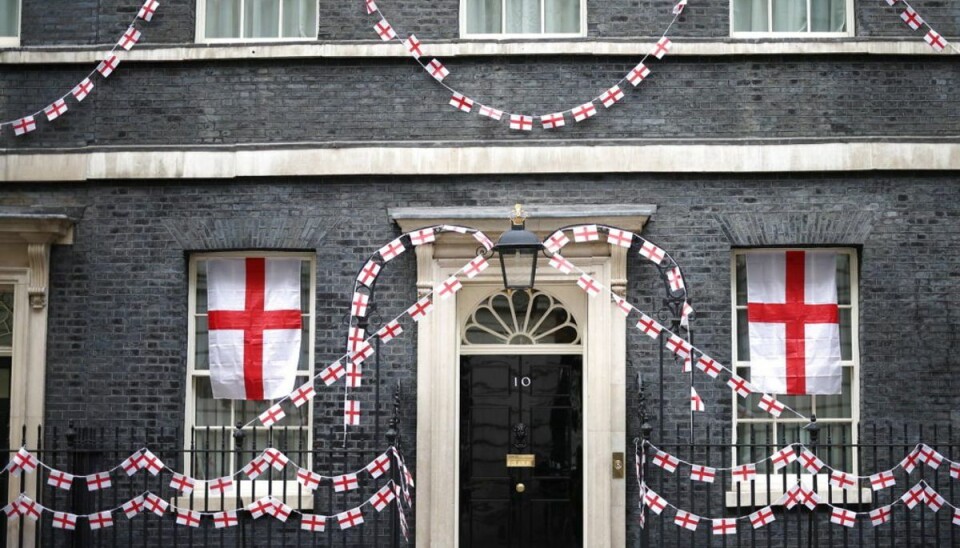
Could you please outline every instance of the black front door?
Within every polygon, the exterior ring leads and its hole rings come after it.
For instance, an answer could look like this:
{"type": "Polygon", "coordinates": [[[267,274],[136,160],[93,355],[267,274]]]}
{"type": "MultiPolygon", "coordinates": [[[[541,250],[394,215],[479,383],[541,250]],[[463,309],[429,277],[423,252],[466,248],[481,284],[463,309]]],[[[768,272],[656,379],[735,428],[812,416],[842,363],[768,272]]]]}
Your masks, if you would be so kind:
{"type": "Polygon", "coordinates": [[[578,355],[537,356],[465,356],[461,358],[460,473],[460,547],[465,548],[530,548],[534,547],[571,548],[582,546],[582,357],[578,355]],[[519,455],[518,461],[533,459],[533,467],[507,467],[508,455],[519,455]]]}

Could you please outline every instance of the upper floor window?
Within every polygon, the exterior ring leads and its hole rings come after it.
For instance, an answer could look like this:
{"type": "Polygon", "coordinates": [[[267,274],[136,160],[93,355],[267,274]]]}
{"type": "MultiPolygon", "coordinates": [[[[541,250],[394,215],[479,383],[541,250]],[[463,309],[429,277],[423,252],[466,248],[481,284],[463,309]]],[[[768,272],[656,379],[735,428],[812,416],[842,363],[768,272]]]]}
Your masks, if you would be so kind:
{"type": "Polygon", "coordinates": [[[585,11],[584,0],[463,0],[463,6],[461,35],[467,36],[512,35],[582,35],[584,27],[583,18],[585,11]]]}
{"type": "MultiPolygon", "coordinates": [[[[856,250],[847,248],[831,250],[836,254],[836,277],[842,376],[842,391],[840,395],[778,395],[777,399],[806,416],[816,415],[820,428],[821,442],[829,441],[832,446],[822,450],[820,455],[826,462],[845,470],[855,470],[857,463],[852,447],[856,444],[857,424],[859,417],[859,380],[860,358],[858,339],[858,267],[856,250]]],[[[783,446],[794,442],[809,443],[808,432],[802,429],[808,422],[787,412],[775,419],[758,407],[760,394],[752,394],[745,400],[734,395],[734,428],[737,446],[736,463],[740,464],[759,461],[783,446]]],[[[740,249],[733,252],[733,359],[737,374],[749,381],[751,370],[748,316],[747,269],[747,254],[769,250],[740,249]]],[[[757,470],[765,470],[765,464],[757,470]]]]}
{"type": "Polygon", "coordinates": [[[0,0],[0,46],[19,45],[20,13],[20,6],[21,0],[0,0]]]}
{"type": "Polygon", "coordinates": [[[317,17],[317,0],[199,0],[198,29],[202,29],[198,37],[202,41],[259,40],[291,40],[316,39],[318,26],[317,17]]]}
{"type": "Polygon", "coordinates": [[[756,35],[760,34],[801,37],[827,35],[852,35],[852,26],[849,18],[853,11],[853,0],[732,0],[732,31],[734,35],[756,35]]]}

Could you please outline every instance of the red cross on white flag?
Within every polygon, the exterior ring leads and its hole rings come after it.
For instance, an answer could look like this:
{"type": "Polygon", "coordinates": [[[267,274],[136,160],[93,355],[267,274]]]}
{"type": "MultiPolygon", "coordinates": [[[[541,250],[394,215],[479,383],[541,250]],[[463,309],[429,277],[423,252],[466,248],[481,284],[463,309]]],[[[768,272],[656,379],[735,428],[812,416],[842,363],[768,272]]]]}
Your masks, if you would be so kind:
{"type": "Polygon", "coordinates": [[[631,71],[627,76],[628,81],[634,86],[636,86],[649,76],[651,70],[642,63],[637,64],[631,71]]]}
{"type": "Polygon", "coordinates": [[[68,110],[65,102],[62,98],[57,100],[43,110],[49,121],[53,121],[68,110]]]}
{"type": "Polygon", "coordinates": [[[943,51],[948,43],[939,33],[931,29],[927,33],[924,37],[925,42],[932,48],[937,52],[943,51]]]}
{"type": "Polygon", "coordinates": [[[144,505],[146,509],[158,516],[163,517],[169,506],[169,503],[152,493],[147,493],[145,499],[144,505]]]}
{"type": "Polygon", "coordinates": [[[779,471],[781,469],[797,460],[797,456],[795,450],[790,445],[774,453],[770,458],[775,471],[779,471]]]}
{"type": "Polygon", "coordinates": [[[555,253],[550,259],[548,263],[551,267],[565,274],[570,274],[573,270],[573,264],[565,258],[558,253],[555,253]]]}
{"type": "Polygon", "coordinates": [[[629,316],[634,309],[634,307],[625,299],[614,293],[610,293],[612,298],[618,308],[623,314],[625,316],[629,316]]]}
{"type": "Polygon", "coordinates": [[[869,476],[869,480],[873,491],[877,491],[886,488],[894,486],[896,483],[895,477],[891,471],[883,471],[869,476]]]}
{"type": "Polygon", "coordinates": [[[286,522],[294,510],[288,505],[277,499],[273,499],[273,509],[271,513],[272,516],[282,522],[286,522]]]}
{"type": "Polygon", "coordinates": [[[845,509],[833,507],[830,522],[836,524],[848,527],[853,527],[856,523],[856,513],[845,509]]]}
{"type": "Polygon", "coordinates": [[[834,395],[841,393],[842,369],[840,364],[839,319],[836,279],[836,256],[832,253],[796,251],[747,254],[748,316],[752,382],[761,390],[777,394],[811,394],[834,395]]]}
{"type": "Polygon", "coordinates": [[[732,468],[730,472],[734,482],[748,482],[756,479],[756,468],[754,464],[745,464],[732,468]]]}
{"type": "Polygon", "coordinates": [[[307,489],[313,491],[317,489],[324,476],[322,476],[304,468],[300,468],[297,472],[297,481],[307,489]]]}
{"type": "Polygon", "coordinates": [[[468,97],[456,92],[454,92],[449,102],[450,105],[459,110],[470,113],[474,105],[474,101],[468,97]]]}
{"type": "Polygon", "coordinates": [[[370,498],[369,501],[376,511],[380,512],[395,499],[395,494],[391,485],[388,484],[383,487],[370,498]]]}
{"type": "Polygon", "coordinates": [[[345,402],[344,409],[344,421],[346,426],[355,426],[360,424],[360,418],[361,414],[360,409],[360,401],[349,400],[345,402]]]}
{"type": "Polygon", "coordinates": [[[779,417],[785,407],[784,405],[775,398],[767,394],[763,394],[758,404],[758,407],[775,417],[779,417]]]}
{"type": "Polygon", "coordinates": [[[566,245],[569,243],[569,240],[563,231],[561,230],[551,235],[544,243],[545,248],[551,253],[556,253],[566,245]]]}
{"type": "Polygon", "coordinates": [[[50,472],[48,477],[47,484],[54,487],[65,490],[70,490],[74,479],[74,476],[65,472],[53,469],[50,472]]]}
{"type": "MultiPolygon", "coordinates": [[[[418,246],[435,242],[435,233],[433,228],[423,228],[425,229],[416,230],[409,233],[409,235],[412,245],[418,246]]],[[[470,101],[470,105],[472,106],[472,101],[470,101]]]]}
{"type": "Polygon", "coordinates": [[[737,520],[733,518],[712,519],[712,533],[715,535],[732,535],[737,533],[737,520]]]}
{"type": "Polygon", "coordinates": [[[73,514],[61,512],[54,512],[52,523],[52,527],[68,530],[75,530],[77,520],[77,516],[73,514]]]}
{"type": "Polygon", "coordinates": [[[215,528],[219,529],[238,525],[239,521],[238,520],[237,513],[235,510],[229,511],[217,512],[212,515],[215,528]]]}
{"type": "Polygon", "coordinates": [[[925,501],[924,488],[924,484],[920,482],[901,496],[901,500],[909,509],[913,509],[918,503],[925,501]]]}
{"type": "Polygon", "coordinates": [[[688,342],[677,335],[671,334],[665,344],[668,350],[680,357],[683,358],[690,356],[692,348],[688,342]]]}
{"type": "Polygon", "coordinates": [[[129,520],[135,517],[143,510],[144,500],[143,496],[139,496],[130,500],[122,505],[121,509],[129,520]]]}
{"type": "Polygon", "coordinates": [[[139,40],[141,36],[141,32],[131,25],[120,39],[118,45],[125,50],[129,51],[139,40]]]}
{"type": "Polygon", "coordinates": [[[905,11],[901,13],[901,18],[912,30],[918,30],[925,22],[913,8],[908,6],[905,11]]]}
{"type": "Polygon", "coordinates": [[[260,476],[268,467],[267,463],[260,457],[257,457],[244,466],[241,470],[248,479],[253,480],[260,476]]]}
{"type": "Polygon", "coordinates": [[[369,306],[369,295],[355,291],[351,304],[351,315],[359,317],[363,317],[366,316],[369,306]]]}
{"type": "Polygon", "coordinates": [[[36,130],[36,123],[35,118],[31,115],[18,120],[13,123],[14,132],[17,137],[36,130]]]}
{"type": "Polygon", "coordinates": [[[94,85],[89,78],[86,78],[76,86],[75,86],[71,92],[78,102],[81,102],[87,97],[94,87],[94,85]]]}
{"type": "Polygon", "coordinates": [[[294,387],[300,355],[302,320],[300,304],[301,260],[297,259],[246,258],[242,259],[217,259],[208,262],[209,352],[211,382],[214,398],[246,400],[277,399],[289,394],[294,387]]]}
{"type": "Polygon", "coordinates": [[[272,497],[267,496],[253,502],[247,506],[247,510],[255,520],[265,515],[272,515],[274,505],[272,497]]]}
{"type": "Polygon", "coordinates": [[[810,474],[817,474],[826,464],[808,449],[804,449],[801,453],[799,460],[802,467],[810,474]]]}
{"type": "Polygon", "coordinates": [[[152,18],[159,6],[159,2],[156,0],[146,0],[141,8],[138,13],[138,17],[148,22],[152,20],[152,18]]]}
{"type": "Polygon", "coordinates": [[[697,392],[694,387],[690,386],[691,394],[691,410],[695,412],[705,412],[705,405],[702,399],[697,392]]]}
{"type": "Polygon", "coordinates": [[[380,37],[384,41],[388,41],[394,39],[396,36],[396,34],[389,23],[385,19],[381,19],[374,27],[376,32],[380,37]]]}
{"type": "Polygon", "coordinates": [[[442,299],[446,299],[462,289],[462,285],[458,278],[454,275],[447,279],[438,286],[437,291],[438,296],[442,299]]]}
{"type": "Polygon", "coordinates": [[[633,237],[633,233],[627,231],[614,228],[610,228],[608,231],[607,238],[608,243],[626,248],[631,248],[633,237]]]}
{"type": "Polygon", "coordinates": [[[769,506],[761,509],[749,515],[748,518],[755,530],[756,529],[767,525],[775,520],[772,510],[769,506]]]}
{"type": "Polygon", "coordinates": [[[615,85],[602,94],[600,98],[604,107],[609,108],[622,99],[623,99],[624,95],[621,89],[618,85],[615,85]]]}
{"type": "Polygon", "coordinates": [[[932,512],[938,512],[946,502],[942,496],[930,486],[926,485],[924,488],[924,495],[927,506],[932,512]]]}
{"type": "Polygon", "coordinates": [[[676,292],[684,289],[685,285],[680,268],[679,266],[671,268],[667,272],[667,276],[671,291],[676,292]]]}
{"type": "Polygon", "coordinates": [[[935,470],[939,468],[943,461],[943,455],[936,451],[936,450],[925,444],[921,444],[919,448],[919,453],[921,461],[926,463],[931,468],[935,470]]]}
{"type": "Polygon", "coordinates": [[[334,477],[332,480],[335,492],[342,492],[356,489],[359,486],[356,474],[346,474],[334,477]]]}
{"type": "Polygon", "coordinates": [[[404,45],[409,53],[416,59],[419,59],[423,54],[421,46],[421,43],[415,35],[411,34],[404,42],[404,45]]]}
{"type": "Polygon", "coordinates": [[[91,514],[86,516],[91,530],[97,530],[103,528],[112,527],[114,523],[112,514],[109,510],[91,514]]]}
{"type": "Polygon", "coordinates": [[[565,126],[565,121],[563,113],[554,113],[541,116],[541,121],[543,129],[554,129],[565,126]]]}
{"type": "Polygon", "coordinates": [[[531,116],[513,114],[510,118],[510,129],[514,130],[531,131],[533,126],[533,120],[531,116]]]}
{"type": "Polygon", "coordinates": [[[591,101],[574,108],[572,112],[576,122],[581,122],[596,115],[597,112],[594,103],[591,101]]]}
{"type": "Polygon", "coordinates": [[[665,252],[660,248],[651,242],[645,240],[639,251],[640,254],[649,260],[659,265],[665,256],[665,252]]]}
{"type": "Polygon", "coordinates": [[[365,469],[373,478],[377,478],[390,470],[390,458],[387,453],[383,453],[366,466],[365,469]]]}
{"type": "Polygon", "coordinates": [[[858,484],[858,479],[856,476],[841,471],[833,470],[829,479],[829,484],[839,489],[845,489],[852,488],[858,484]]]}
{"type": "Polygon", "coordinates": [[[716,468],[693,464],[691,468],[690,476],[692,480],[708,483],[714,483],[716,476],[716,468]]]}
{"type": "Polygon", "coordinates": [[[368,261],[358,275],[357,280],[360,283],[368,287],[372,287],[373,283],[376,279],[381,269],[380,265],[372,261],[368,261]]]}
{"type": "Polygon", "coordinates": [[[904,469],[905,472],[910,473],[915,469],[921,458],[920,453],[920,448],[916,446],[899,464],[899,466],[904,469]]]}
{"type": "Polygon", "coordinates": [[[341,530],[347,529],[355,526],[364,523],[361,509],[358,507],[336,515],[335,518],[340,526],[341,530]]]}
{"type": "Polygon", "coordinates": [[[378,252],[385,263],[397,257],[405,251],[405,247],[400,238],[397,238],[381,248],[380,248],[378,252]]]}
{"type": "Polygon", "coordinates": [[[428,73],[437,80],[442,82],[449,74],[449,70],[445,68],[443,64],[438,59],[434,58],[425,67],[428,73]]]}
{"type": "Polygon", "coordinates": [[[359,388],[362,384],[362,373],[361,364],[351,360],[347,365],[346,375],[347,379],[346,383],[349,388],[359,388]]]}
{"type": "Polygon", "coordinates": [[[115,55],[110,55],[98,64],[96,70],[105,78],[109,77],[119,64],[119,58],[115,55]]]}
{"type": "Polygon", "coordinates": [[[888,505],[869,512],[870,519],[873,526],[878,526],[888,522],[892,513],[890,506],[888,505]]]}
{"type": "Polygon", "coordinates": [[[375,13],[378,9],[378,8],[374,0],[365,0],[365,6],[367,14],[371,14],[375,13]]]}
{"type": "Polygon", "coordinates": [[[201,522],[201,514],[197,511],[186,509],[178,509],[176,513],[176,523],[179,525],[193,527],[199,527],[201,522]]]}
{"type": "Polygon", "coordinates": [[[740,398],[745,398],[757,390],[752,385],[744,379],[734,374],[731,374],[731,378],[727,381],[727,385],[735,391],[740,398]]]}
{"type": "Polygon", "coordinates": [[[655,339],[659,336],[663,328],[660,324],[645,314],[641,313],[641,318],[635,326],[649,336],[650,338],[655,339]]]}
{"type": "Polygon", "coordinates": [[[294,405],[299,408],[310,400],[314,398],[316,393],[313,384],[312,378],[311,380],[299,387],[293,392],[289,396],[294,405]]]}
{"type": "Polygon", "coordinates": [[[464,268],[464,272],[468,279],[472,279],[481,273],[489,267],[488,261],[482,256],[477,256],[468,263],[464,268]]]}
{"type": "Polygon", "coordinates": [[[186,495],[187,495],[193,492],[196,486],[197,482],[195,479],[189,477],[178,473],[174,473],[170,483],[170,487],[186,495]]]}
{"type": "Polygon", "coordinates": [[[328,366],[320,373],[320,377],[326,386],[330,386],[345,375],[345,366],[340,361],[336,361],[328,366]]]}
{"type": "Polygon", "coordinates": [[[380,338],[382,343],[386,344],[398,336],[403,332],[401,325],[397,320],[393,320],[376,332],[380,338]]]}
{"type": "Polygon", "coordinates": [[[675,525],[692,531],[696,530],[701,518],[698,516],[682,510],[678,510],[675,516],[674,521],[675,525]]]}
{"type": "Polygon", "coordinates": [[[576,284],[587,293],[591,298],[599,294],[601,289],[598,283],[590,276],[586,274],[582,274],[576,284]]]}
{"type": "Polygon", "coordinates": [[[503,111],[487,106],[483,105],[480,109],[479,114],[486,117],[491,118],[498,121],[502,119],[503,111]]]}
{"type": "Polygon", "coordinates": [[[84,477],[89,492],[112,487],[112,480],[109,472],[102,472],[85,476],[84,477]]]}
{"type": "Polygon", "coordinates": [[[416,303],[406,310],[407,314],[416,322],[418,322],[425,317],[432,310],[433,306],[432,300],[428,297],[424,297],[416,303]]]}
{"type": "Polygon", "coordinates": [[[325,529],[325,525],[327,517],[322,515],[308,514],[301,514],[301,529],[312,532],[323,532],[325,529]]]}
{"type": "Polygon", "coordinates": [[[574,242],[581,243],[592,241],[599,241],[599,231],[597,225],[581,225],[573,228],[574,242]]]}
{"type": "Polygon", "coordinates": [[[721,366],[713,359],[704,355],[699,358],[697,364],[697,368],[703,371],[713,378],[717,378],[721,370],[721,366]]]}
{"type": "Polygon", "coordinates": [[[672,43],[667,37],[662,37],[654,47],[650,54],[658,59],[662,59],[669,51],[672,43]]]}
{"type": "Polygon", "coordinates": [[[289,458],[284,453],[277,449],[272,447],[264,450],[262,455],[264,460],[276,470],[281,471],[289,462],[289,458]]]}
{"type": "Polygon", "coordinates": [[[676,469],[680,462],[677,458],[663,451],[658,450],[652,461],[653,464],[664,469],[666,471],[672,473],[676,471],[676,469]]]}

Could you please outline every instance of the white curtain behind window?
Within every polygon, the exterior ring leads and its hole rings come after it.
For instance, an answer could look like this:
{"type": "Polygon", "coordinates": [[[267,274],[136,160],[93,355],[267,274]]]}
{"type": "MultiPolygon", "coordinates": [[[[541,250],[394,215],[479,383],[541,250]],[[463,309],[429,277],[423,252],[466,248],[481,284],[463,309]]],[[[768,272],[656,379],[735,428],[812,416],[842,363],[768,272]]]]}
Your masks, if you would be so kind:
{"type": "Polygon", "coordinates": [[[288,38],[304,38],[315,39],[317,36],[316,21],[316,14],[315,9],[317,4],[317,0],[283,0],[283,37],[288,38]]]}
{"type": "Polygon", "coordinates": [[[734,0],[734,31],[739,32],[765,32],[769,31],[768,24],[768,0],[734,0]]]}
{"type": "Polygon", "coordinates": [[[467,32],[470,34],[486,34],[501,33],[502,0],[468,0],[467,5],[467,32]]]}
{"type": "Polygon", "coordinates": [[[549,33],[576,33],[580,32],[580,0],[544,0],[545,4],[544,9],[544,23],[545,27],[544,32],[549,33]]]}
{"type": "Polygon", "coordinates": [[[20,0],[0,0],[0,36],[9,37],[15,37],[19,35],[18,23],[19,15],[19,8],[20,0]]]}
{"type": "Polygon", "coordinates": [[[279,32],[280,0],[244,0],[244,38],[274,38],[279,36],[279,32]]]}
{"type": "Polygon", "coordinates": [[[541,33],[541,25],[540,0],[506,0],[506,32],[518,34],[523,33],[541,33]]]}
{"type": "Polygon", "coordinates": [[[807,31],[807,0],[773,0],[773,32],[803,32],[807,31]]]}
{"type": "Polygon", "coordinates": [[[842,32],[846,31],[846,0],[811,0],[811,30],[814,32],[842,32]]]}
{"type": "Polygon", "coordinates": [[[205,38],[236,38],[240,37],[240,4],[241,0],[206,0],[205,9],[205,38]]]}

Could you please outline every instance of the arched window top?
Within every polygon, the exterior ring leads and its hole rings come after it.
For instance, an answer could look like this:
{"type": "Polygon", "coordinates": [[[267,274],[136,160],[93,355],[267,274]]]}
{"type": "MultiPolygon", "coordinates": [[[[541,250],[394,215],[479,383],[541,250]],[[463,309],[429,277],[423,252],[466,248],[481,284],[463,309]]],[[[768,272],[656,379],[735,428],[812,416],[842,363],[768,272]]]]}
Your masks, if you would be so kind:
{"type": "Polygon", "coordinates": [[[462,345],[525,345],[556,344],[581,345],[581,335],[575,318],[559,300],[546,293],[534,290],[530,292],[518,291],[510,293],[504,290],[494,294],[482,301],[471,314],[466,323],[462,341],[462,345]]]}

